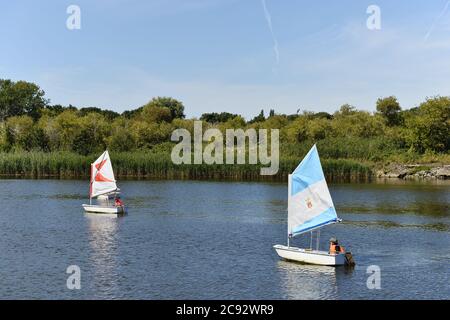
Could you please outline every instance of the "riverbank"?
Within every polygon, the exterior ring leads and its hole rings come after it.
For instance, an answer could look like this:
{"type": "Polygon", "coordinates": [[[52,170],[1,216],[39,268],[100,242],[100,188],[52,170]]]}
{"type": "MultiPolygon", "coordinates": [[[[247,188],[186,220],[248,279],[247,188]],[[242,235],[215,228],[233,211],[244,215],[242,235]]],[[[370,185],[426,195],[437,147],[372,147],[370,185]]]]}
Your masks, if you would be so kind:
{"type": "MultiPolygon", "coordinates": [[[[110,154],[113,160],[115,174],[118,178],[157,179],[230,180],[253,181],[285,181],[289,173],[293,171],[300,161],[298,157],[281,157],[277,174],[272,176],[260,176],[260,169],[263,165],[233,165],[219,164],[209,165],[205,164],[195,165],[177,165],[172,162],[169,154],[165,152],[123,152],[110,154]]],[[[0,153],[0,176],[39,178],[88,178],[90,173],[90,164],[95,160],[96,156],[84,156],[70,152],[17,152],[15,153],[0,153]]],[[[328,181],[369,181],[376,178],[391,179],[450,179],[450,165],[439,163],[417,164],[401,164],[395,163],[387,165],[372,162],[349,159],[321,159],[322,165],[328,181]]]]}
{"type": "Polygon", "coordinates": [[[412,179],[444,179],[442,180],[450,179],[450,165],[447,165],[431,163],[429,164],[392,164],[385,167],[376,171],[376,178],[382,178],[405,179],[405,180],[412,179]]]}

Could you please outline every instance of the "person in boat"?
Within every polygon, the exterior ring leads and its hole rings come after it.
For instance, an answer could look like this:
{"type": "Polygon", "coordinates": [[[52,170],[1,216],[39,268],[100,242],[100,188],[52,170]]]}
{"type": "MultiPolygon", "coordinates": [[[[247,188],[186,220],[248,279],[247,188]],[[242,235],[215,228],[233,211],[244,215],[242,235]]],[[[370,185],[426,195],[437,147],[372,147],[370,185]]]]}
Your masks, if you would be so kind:
{"type": "Polygon", "coordinates": [[[345,248],[339,244],[337,239],[333,237],[329,240],[330,244],[329,252],[330,254],[334,254],[345,253],[345,248]]]}
{"type": "Polygon", "coordinates": [[[115,199],[115,206],[118,207],[122,207],[124,204],[122,200],[121,201],[120,196],[116,196],[115,199]]]}

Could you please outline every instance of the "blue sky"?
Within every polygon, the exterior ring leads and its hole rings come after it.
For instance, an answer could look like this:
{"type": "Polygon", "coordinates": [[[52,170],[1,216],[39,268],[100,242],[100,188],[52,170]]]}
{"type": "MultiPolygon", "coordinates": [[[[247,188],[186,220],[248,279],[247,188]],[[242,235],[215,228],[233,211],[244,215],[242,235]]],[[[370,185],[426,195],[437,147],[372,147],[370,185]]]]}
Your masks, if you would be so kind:
{"type": "Polygon", "coordinates": [[[103,107],[118,111],[139,107],[155,96],[171,96],[184,102],[188,117],[199,117],[203,112],[224,111],[239,113],[250,119],[262,109],[267,111],[272,108],[281,113],[295,113],[297,109],[333,112],[346,102],[365,110],[374,110],[376,98],[395,94],[404,108],[416,106],[428,96],[450,95],[450,8],[448,0],[418,1],[287,1],[264,0],[272,25],[272,36],[262,0],[156,0],[152,1],[122,0],[23,1],[1,1],[0,8],[0,78],[33,81],[40,85],[54,104],[103,107]],[[370,30],[366,27],[367,7],[373,3],[381,8],[381,30],[370,30]],[[81,10],[81,30],[66,29],[67,6],[77,4],[81,10]],[[275,49],[275,40],[277,44],[278,58],[275,49]]]}

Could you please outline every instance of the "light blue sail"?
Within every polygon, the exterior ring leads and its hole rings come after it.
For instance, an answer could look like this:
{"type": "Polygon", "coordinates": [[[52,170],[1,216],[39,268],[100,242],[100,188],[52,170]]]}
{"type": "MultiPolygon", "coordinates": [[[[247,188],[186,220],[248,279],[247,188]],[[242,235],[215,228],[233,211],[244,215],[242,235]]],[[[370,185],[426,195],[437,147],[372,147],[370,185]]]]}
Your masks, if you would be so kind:
{"type": "Polygon", "coordinates": [[[289,177],[289,182],[288,231],[290,236],[295,236],[321,227],[339,221],[331,196],[328,189],[316,146],[314,145],[299,165],[289,177]]]}
{"type": "Polygon", "coordinates": [[[321,165],[316,145],[314,145],[307,154],[291,175],[292,177],[291,191],[291,195],[295,195],[296,193],[300,192],[305,189],[309,186],[317,182],[325,179],[325,177],[321,165]]]}

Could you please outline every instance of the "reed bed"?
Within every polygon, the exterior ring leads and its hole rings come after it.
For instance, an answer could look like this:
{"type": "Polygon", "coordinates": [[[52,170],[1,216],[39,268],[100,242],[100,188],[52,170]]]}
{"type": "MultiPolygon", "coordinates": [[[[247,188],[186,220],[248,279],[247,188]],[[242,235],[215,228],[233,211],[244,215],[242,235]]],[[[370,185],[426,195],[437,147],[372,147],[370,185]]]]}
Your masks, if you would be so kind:
{"type": "MultiPolygon", "coordinates": [[[[241,165],[210,165],[204,164],[194,165],[177,165],[172,162],[169,153],[137,152],[124,153],[111,153],[114,170],[117,177],[122,178],[180,179],[237,180],[262,181],[285,181],[289,173],[293,171],[301,159],[297,158],[281,158],[278,173],[272,176],[260,176],[260,165],[251,165],[247,164],[241,165]]],[[[16,153],[0,153],[0,175],[21,177],[38,178],[52,177],[59,178],[87,178],[90,173],[90,165],[97,156],[84,156],[70,152],[18,152],[16,153]]],[[[326,176],[329,181],[365,181],[372,178],[372,170],[370,165],[347,159],[322,159],[322,165],[326,176]]]]}

